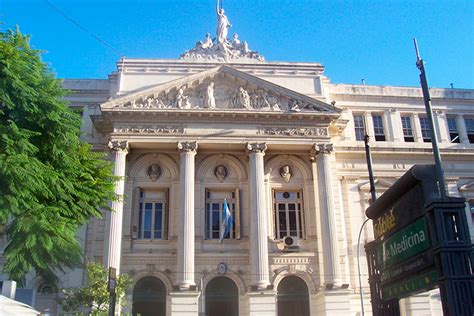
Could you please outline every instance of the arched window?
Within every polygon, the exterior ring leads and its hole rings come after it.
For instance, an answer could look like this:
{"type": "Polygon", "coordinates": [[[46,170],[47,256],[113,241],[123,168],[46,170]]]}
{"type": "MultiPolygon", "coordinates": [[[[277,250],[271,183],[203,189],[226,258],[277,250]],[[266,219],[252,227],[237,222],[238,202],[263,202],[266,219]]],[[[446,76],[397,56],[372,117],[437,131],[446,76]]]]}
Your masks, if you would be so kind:
{"type": "Polygon", "coordinates": [[[206,312],[206,316],[238,316],[239,312],[238,303],[239,296],[238,295],[238,289],[234,282],[230,279],[226,277],[217,277],[210,281],[206,288],[205,292],[206,312]]]}
{"type": "Polygon", "coordinates": [[[309,316],[309,302],[308,289],[306,284],[301,278],[294,276],[285,277],[279,284],[277,291],[277,296],[278,316],[309,316]]]}
{"type": "Polygon", "coordinates": [[[166,315],[166,288],[163,282],[155,277],[149,276],[141,279],[137,282],[133,290],[133,304],[132,313],[133,315],[150,316],[157,316],[166,315]]]}

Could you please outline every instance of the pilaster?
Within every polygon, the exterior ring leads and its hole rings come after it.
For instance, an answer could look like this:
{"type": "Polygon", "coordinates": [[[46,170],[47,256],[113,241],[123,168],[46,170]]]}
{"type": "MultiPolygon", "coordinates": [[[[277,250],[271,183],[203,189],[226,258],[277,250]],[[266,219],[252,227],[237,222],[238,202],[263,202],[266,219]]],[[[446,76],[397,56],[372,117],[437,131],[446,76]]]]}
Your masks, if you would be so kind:
{"type": "Polygon", "coordinates": [[[333,144],[315,144],[310,153],[314,160],[317,160],[317,171],[319,183],[319,194],[320,208],[322,245],[324,268],[324,283],[326,287],[331,288],[335,285],[340,285],[340,273],[336,226],[334,198],[330,156],[333,151],[333,144]]]}
{"type": "Polygon", "coordinates": [[[264,163],[263,159],[267,146],[265,143],[247,143],[246,150],[249,157],[249,164],[250,174],[249,178],[250,192],[250,210],[251,228],[250,239],[251,245],[250,249],[251,251],[250,256],[254,274],[254,283],[261,289],[265,289],[270,283],[269,278],[268,244],[267,221],[268,215],[265,197],[264,182],[264,163]]]}
{"type": "Polygon", "coordinates": [[[198,147],[197,142],[191,142],[185,141],[183,142],[178,142],[177,147],[180,154],[180,171],[179,194],[180,199],[179,214],[178,251],[177,250],[178,276],[178,285],[181,290],[186,290],[195,284],[194,268],[195,250],[194,242],[195,244],[194,205],[194,186],[195,164],[195,157],[198,147]]]}

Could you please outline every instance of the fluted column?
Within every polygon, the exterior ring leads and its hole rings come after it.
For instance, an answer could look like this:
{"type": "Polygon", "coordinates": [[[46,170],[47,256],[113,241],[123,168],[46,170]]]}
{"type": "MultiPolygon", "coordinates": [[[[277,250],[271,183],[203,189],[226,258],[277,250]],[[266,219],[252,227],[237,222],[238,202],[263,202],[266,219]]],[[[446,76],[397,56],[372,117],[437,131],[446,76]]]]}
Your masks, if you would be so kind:
{"type": "Polygon", "coordinates": [[[324,264],[324,285],[340,285],[340,271],[336,227],[333,185],[331,170],[331,165],[330,156],[333,150],[332,144],[315,144],[311,150],[310,154],[314,162],[317,163],[317,167],[320,207],[322,248],[324,264]]]}
{"type": "Polygon", "coordinates": [[[194,267],[195,250],[194,242],[195,238],[194,215],[194,191],[195,157],[198,147],[197,142],[178,142],[177,147],[180,154],[180,175],[179,198],[180,198],[179,215],[178,246],[178,256],[177,260],[178,264],[178,284],[180,288],[184,290],[195,284],[194,267]]]}
{"type": "Polygon", "coordinates": [[[254,282],[260,290],[266,288],[269,284],[268,242],[267,223],[268,214],[265,197],[264,182],[264,163],[263,158],[267,147],[265,143],[247,143],[246,148],[249,159],[249,163],[250,175],[249,179],[250,189],[250,210],[251,230],[250,235],[251,245],[250,254],[254,275],[254,282]]]}
{"type": "Polygon", "coordinates": [[[126,156],[128,152],[128,141],[110,141],[108,145],[111,150],[114,154],[114,174],[117,178],[115,185],[115,192],[117,199],[112,202],[112,212],[110,212],[110,225],[108,243],[107,266],[115,268],[119,275],[121,256],[122,229],[123,217],[123,202],[125,178],[126,156]]]}

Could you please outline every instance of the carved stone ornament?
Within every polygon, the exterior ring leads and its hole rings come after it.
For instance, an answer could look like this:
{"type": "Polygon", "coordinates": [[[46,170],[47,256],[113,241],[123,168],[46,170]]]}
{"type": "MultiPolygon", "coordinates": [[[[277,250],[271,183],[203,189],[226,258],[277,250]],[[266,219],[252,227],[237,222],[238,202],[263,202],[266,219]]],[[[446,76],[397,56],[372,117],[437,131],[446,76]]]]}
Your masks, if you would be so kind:
{"type": "Polygon", "coordinates": [[[333,149],[333,144],[329,143],[324,143],[322,144],[314,144],[310,152],[310,157],[311,159],[315,159],[319,154],[330,154],[333,152],[334,148],[333,149]]]}
{"type": "Polygon", "coordinates": [[[218,88],[212,80],[208,83],[190,87],[183,86],[171,92],[154,92],[140,98],[122,103],[117,103],[114,107],[129,109],[153,110],[166,109],[223,109],[242,110],[275,111],[281,112],[285,110],[282,105],[287,101],[273,93],[260,88],[228,87],[221,85],[218,88]]]}
{"type": "Polygon", "coordinates": [[[178,142],[177,147],[179,152],[192,152],[196,153],[198,146],[197,142],[194,142],[184,141],[182,142],[178,142]]]}
{"type": "Polygon", "coordinates": [[[131,134],[129,133],[136,134],[183,134],[184,130],[182,126],[178,125],[174,125],[170,126],[119,126],[114,128],[113,132],[116,133],[131,134]]]}
{"type": "Polygon", "coordinates": [[[327,128],[292,128],[270,127],[262,127],[259,131],[260,134],[274,135],[281,136],[327,136],[327,128]]]}
{"type": "Polygon", "coordinates": [[[161,175],[162,171],[160,166],[157,164],[153,164],[149,166],[147,170],[147,173],[149,177],[152,181],[157,181],[157,180],[161,175]]]}
{"type": "Polygon", "coordinates": [[[216,178],[219,182],[223,182],[226,178],[228,175],[228,171],[227,167],[221,164],[219,165],[217,165],[214,170],[214,174],[216,178]]]}
{"type": "Polygon", "coordinates": [[[292,171],[290,166],[289,165],[285,165],[281,167],[279,171],[282,178],[288,183],[290,180],[292,176],[292,171]]]}
{"type": "Polygon", "coordinates": [[[238,34],[234,33],[232,41],[227,38],[228,30],[232,25],[227,17],[223,8],[219,8],[217,4],[216,11],[217,24],[216,31],[216,36],[213,40],[208,32],[205,36],[205,39],[197,42],[194,48],[181,55],[181,59],[188,60],[198,60],[227,61],[232,60],[255,61],[264,61],[264,57],[259,54],[258,52],[250,50],[246,41],[241,42],[239,38],[238,34]]]}
{"type": "Polygon", "coordinates": [[[263,153],[266,151],[267,147],[266,143],[247,143],[246,146],[246,150],[249,154],[254,153],[263,153]]]}
{"type": "Polygon", "coordinates": [[[127,151],[128,149],[128,141],[110,140],[108,144],[108,147],[113,151],[127,151]]]}

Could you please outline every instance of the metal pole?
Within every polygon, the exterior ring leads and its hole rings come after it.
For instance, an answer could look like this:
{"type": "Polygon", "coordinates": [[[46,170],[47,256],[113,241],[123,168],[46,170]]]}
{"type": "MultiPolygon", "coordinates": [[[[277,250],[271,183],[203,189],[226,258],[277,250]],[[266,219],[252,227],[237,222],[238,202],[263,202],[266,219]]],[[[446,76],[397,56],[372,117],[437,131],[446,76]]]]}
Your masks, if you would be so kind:
{"type": "Polygon", "coordinates": [[[110,293],[109,302],[109,307],[108,316],[114,316],[115,314],[116,296],[115,291],[111,291],[110,293]]]}
{"type": "Polygon", "coordinates": [[[371,151],[369,143],[369,137],[367,133],[366,133],[364,137],[365,148],[367,164],[369,176],[370,185],[370,189],[372,204],[376,199],[376,195],[374,178],[373,173],[372,162],[371,151]]]}
{"type": "Polygon", "coordinates": [[[446,198],[446,187],[444,177],[444,172],[441,158],[438,146],[437,140],[437,136],[436,131],[434,127],[434,123],[431,105],[431,101],[430,96],[426,74],[424,66],[424,61],[420,58],[417,45],[416,39],[414,39],[414,44],[416,52],[417,58],[416,66],[420,71],[420,80],[425,106],[427,116],[430,128],[431,140],[433,151],[439,188],[442,200],[446,198]]]}
{"type": "Polygon", "coordinates": [[[364,316],[365,314],[364,309],[364,305],[363,292],[361,275],[360,266],[360,249],[359,251],[360,245],[360,240],[363,228],[365,225],[370,219],[368,217],[363,223],[359,231],[357,246],[357,261],[358,271],[359,287],[360,291],[361,311],[361,315],[364,316]]]}
{"type": "MultiPolygon", "coordinates": [[[[371,151],[369,143],[369,136],[366,129],[364,139],[366,158],[369,176],[370,187],[371,199],[371,203],[375,202],[376,196],[375,183],[373,173],[372,162],[371,151]]],[[[357,258],[358,274],[360,294],[361,308],[361,312],[362,316],[366,315],[365,314],[364,305],[363,292],[361,276],[360,265],[360,240],[363,228],[370,218],[367,218],[363,223],[360,228],[358,237],[357,248],[357,258]]]]}
{"type": "Polygon", "coordinates": [[[115,315],[116,295],[116,286],[117,276],[116,269],[112,267],[109,267],[108,281],[109,301],[109,307],[108,314],[109,316],[113,316],[115,315]]]}

